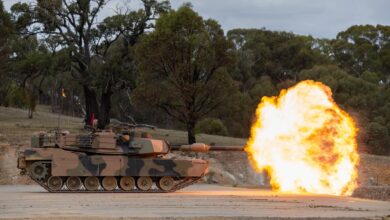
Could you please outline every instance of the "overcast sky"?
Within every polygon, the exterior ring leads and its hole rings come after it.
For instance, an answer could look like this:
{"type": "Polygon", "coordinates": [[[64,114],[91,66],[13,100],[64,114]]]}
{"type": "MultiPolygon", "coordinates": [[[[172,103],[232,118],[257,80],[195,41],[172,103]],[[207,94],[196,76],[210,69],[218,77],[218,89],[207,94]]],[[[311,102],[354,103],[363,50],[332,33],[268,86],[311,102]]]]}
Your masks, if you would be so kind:
{"type": "MultiPolygon", "coordinates": [[[[309,34],[316,37],[333,38],[341,31],[355,24],[377,24],[390,25],[390,0],[208,0],[171,0],[171,5],[176,9],[185,2],[191,2],[197,12],[205,18],[212,18],[217,20],[221,24],[225,31],[235,28],[260,28],[264,27],[269,30],[290,31],[299,34],[309,34]]],[[[102,13],[100,18],[114,14],[117,7],[125,3],[135,8],[140,2],[136,0],[111,0],[102,13]]],[[[4,0],[7,9],[18,0],[4,0]]]]}

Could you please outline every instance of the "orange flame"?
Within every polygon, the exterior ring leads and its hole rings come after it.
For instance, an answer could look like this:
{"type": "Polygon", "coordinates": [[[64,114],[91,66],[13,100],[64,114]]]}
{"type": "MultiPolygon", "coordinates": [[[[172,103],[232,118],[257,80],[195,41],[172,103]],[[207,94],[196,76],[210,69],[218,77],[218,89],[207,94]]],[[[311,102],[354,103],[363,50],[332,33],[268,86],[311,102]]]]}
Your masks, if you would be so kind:
{"type": "Polygon", "coordinates": [[[359,159],[356,140],[357,129],[353,120],[348,114],[337,106],[332,97],[331,89],[322,83],[306,80],[286,90],[282,90],[279,97],[263,97],[256,111],[256,122],[252,125],[250,138],[245,149],[248,153],[255,168],[259,171],[267,171],[270,176],[272,188],[277,191],[298,193],[303,192],[338,195],[350,195],[356,186],[357,172],[357,166],[359,159]]]}

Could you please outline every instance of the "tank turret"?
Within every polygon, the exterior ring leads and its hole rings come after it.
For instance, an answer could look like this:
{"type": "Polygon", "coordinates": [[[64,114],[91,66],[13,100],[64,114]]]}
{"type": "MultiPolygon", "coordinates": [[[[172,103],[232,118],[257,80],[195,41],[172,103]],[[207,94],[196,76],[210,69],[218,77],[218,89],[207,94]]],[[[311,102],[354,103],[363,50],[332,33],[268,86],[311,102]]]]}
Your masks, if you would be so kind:
{"type": "Polygon", "coordinates": [[[140,135],[135,133],[130,129],[121,129],[117,132],[103,131],[79,134],[72,134],[65,132],[40,133],[33,136],[31,142],[31,147],[19,153],[18,166],[22,174],[26,174],[43,187],[50,192],[103,192],[107,191],[118,192],[172,192],[183,188],[195,182],[203,177],[207,171],[208,165],[207,161],[199,159],[171,159],[165,155],[173,151],[187,151],[197,152],[220,151],[243,151],[244,146],[211,146],[201,143],[196,143],[189,145],[171,145],[163,140],[154,139],[149,135],[144,133],[140,135]]]}

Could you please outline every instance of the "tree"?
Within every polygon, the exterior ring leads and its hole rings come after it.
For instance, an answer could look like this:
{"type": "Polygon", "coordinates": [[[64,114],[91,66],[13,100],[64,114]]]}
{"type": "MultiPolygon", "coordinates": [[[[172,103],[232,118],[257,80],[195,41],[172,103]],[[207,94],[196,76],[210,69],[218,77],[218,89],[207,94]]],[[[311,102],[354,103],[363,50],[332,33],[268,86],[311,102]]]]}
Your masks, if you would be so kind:
{"type": "Polygon", "coordinates": [[[379,25],[375,26],[371,25],[354,25],[344,31],[340,32],[332,43],[333,50],[335,59],[341,67],[345,69],[350,73],[356,76],[359,76],[366,71],[376,72],[381,73],[382,77],[390,75],[390,68],[389,64],[390,58],[390,27],[379,25]]]}
{"type": "Polygon", "coordinates": [[[2,0],[0,0],[0,65],[3,64],[8,57],[9,52],[9,48],[8,45],[9,39],[12,33],[12,24],[10,15],[5,11],[2,0]]]}
{"type": "Polygon", "coordinates": [[[275,84],[289,79],[296,80],[296,74],[300,71],[311,67],[316,64],[322,64],[330,62],[325,52],[320,51],[326,48],[326,42],[317,40],[310,36],[302,36],[287,32],[270,31],[265,29],[233,29],[228,32],[228,38],[234,42],[238,57],[239,68],[232,72],[236,79],[240,80],[242,66],[245,74],[243,75],[246,80],[243,87],[247,89],[249,82],[249,86],[254,86],[253,82],[267,74],[275,84]]]}
{"type": "Polygon", "coordinates": [[[102,36],[103,40],[101,44],[96,48],[96,52],[99,56],[104,58],[104,62],[100,62],[101,66],[101,71],[99,71],[97,86],[100,90],[100,103],[98,127],[102,128],[109,123],[111,106],[111,97],[115,91],[126,90],[126,92],[133,90],[135,85],[136,71],[134,57],[134,47],[138,42],[139,38],[143,35],[145,31],[154,27],[152,21],[157,18],[159,14],[164,13],[169,10],[170,6],[168,1],[142,0],[144,8],[136,11],[128,11],[125,13],[112,16],[105,19],[98,25],[98,29],[102,36]],[[111,39],[119,39],[117,40],[109,40],[111,39]]]}
{"type": "MultiPolygon", "coordinates": [[[[37,40],[36,36],[20,37],[14,36],[11,46],[13,55],[9,62],[10,66],[8,76],[13,79],[13,83],[20,87],[15,90],[25,95],[21,96],[7,96],[10,97],[25,97],[25,106],[29,109],[28,118],[32,118],[35,107],[37,103],[38,97],[42,92],[42,85],[47,76],[52,72],[53,64],[51,55],[45,46],[37,40]]],[[[65,65],[63,61],[61,65],[65,65]]]]}
{"type": "Polygon", "coordinates": [[[10,16],[4,9],[2,0],[0,0],[0,77],[2,80],[2,82],[0,86],[0,105],[4,103],[3,102],[7,92],[7,85],[9,84],[6,79],[7,79],[6,75],[8,67],[7,63],[9,59],[10,51],[9,45],[10,39],[12,32],[13,27],[10,16]]]}
{"type": "Polygon", "coordinates": [[[220,26],[216,21],[210,19],[204,20],[188,5],[184,5],[177,10],[162,16],[156,22],[155,31],[145,36],[137,48],[136,52],[140,73],[139,83],[135,92],[135,97],[139,103],[145,103],[158,107],[168,114],[186,125],[189,143],[196,142],[194,130],[197,121],[204,117],[226,101],[233,85],[231,80],[224,67],[231,62],[231,56],[229,52],[232,44],[226,39],[220,26]]]}
{"type": "MultiPolygon", "coordinates": [[[[102,129],[109,121],[109,114],[111,107],[111,97],[116,87],[123,84],[121,78],[115,72],[105,69],[101,77],[97,77],[99,73],[92,71],[94,63],[103,63],[111,47],[116,41],[120,39],[124,41],[124,52],[128,50],[127,46],[131,46],[136,43],[139,36],[141,36],[146,29],[152,27],[148,24],[161,12],[170,7],[167,1],[159,2],[155,0],[142,0],[144,8],[137,11],[126,11],[126,13],[107,18],[101,23],[97,24],[97,16],[108,0],[39,0],[36,5],[29,5],[26,3],[18,3],[12,6],[12,10],[16,16],[16,20],[21,34],[39,33],[48,36],[56,36],[60,37],[64,47],[69,48],[69,55],[73,63],[71,71],[72,77],[83,87],[85,106],[85,124],[91,124],[90,118],[94,114],[99,120],[98,127],[102,129]],[[99,90],[100,92],[100,103],[99,100],[99,90]]],[[[121,56],[126,57],[125,53],[121,56]]]]}

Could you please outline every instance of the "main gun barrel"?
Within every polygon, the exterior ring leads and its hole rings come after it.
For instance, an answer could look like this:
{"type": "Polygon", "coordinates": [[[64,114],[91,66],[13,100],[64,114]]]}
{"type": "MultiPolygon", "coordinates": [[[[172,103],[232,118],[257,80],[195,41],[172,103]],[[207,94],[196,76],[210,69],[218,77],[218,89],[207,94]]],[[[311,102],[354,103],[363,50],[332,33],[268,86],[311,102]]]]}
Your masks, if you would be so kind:
{"type": "Polygon", "coordinates": [[[195,144],[187,145],[171,145],[171,150],[174,151],[181,151],[196,152],[200,152],[219,151],[244,151],[245,146],[212,146],[202,143],[193,143],[195,144]]]}

